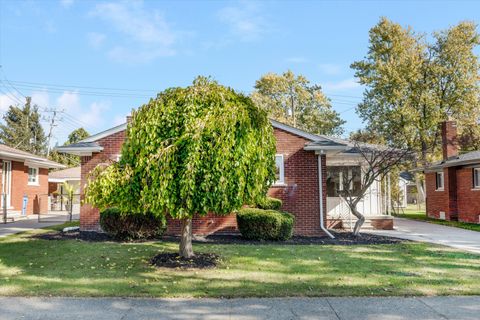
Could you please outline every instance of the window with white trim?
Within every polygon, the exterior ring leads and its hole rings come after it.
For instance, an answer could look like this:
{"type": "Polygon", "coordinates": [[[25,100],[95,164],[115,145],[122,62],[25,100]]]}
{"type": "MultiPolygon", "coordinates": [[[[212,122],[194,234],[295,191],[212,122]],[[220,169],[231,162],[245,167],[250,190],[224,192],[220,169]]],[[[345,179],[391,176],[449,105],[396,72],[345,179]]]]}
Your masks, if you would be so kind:
{"type": "Polygon", "coordinates": [[[276,154],[275,157],[275,163],[276,167],[275,176],[275,184],[277,185],[281,185],[285,184],[284,169],[284,156],[281,154],[276,154]]]}
{"type": "Polygon", "coordinates": [[[436,172],[436,190],[440,191],[444,190],[444,173],[442,172],[436,172]]]}
{"type": "Polygon", "coordinates": [[[38,185],[39,181],[38,176],[38,168],[34,167],[28,167],[28,184],[31,185],[38,185]]]}
{"type": "Polygon", "coordinates": [[[480,189],[480,168],[473,168],[473,188],[478,189],[480,189]]]}

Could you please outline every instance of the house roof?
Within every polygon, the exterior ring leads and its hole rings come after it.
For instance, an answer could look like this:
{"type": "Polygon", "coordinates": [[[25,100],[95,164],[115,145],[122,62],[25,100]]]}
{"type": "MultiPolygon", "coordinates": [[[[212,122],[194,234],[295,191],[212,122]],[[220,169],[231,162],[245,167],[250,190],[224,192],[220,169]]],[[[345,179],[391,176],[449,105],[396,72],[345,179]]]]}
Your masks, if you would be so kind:
{"type": "Polygon", "coordinates": [[[77,180],[79,181],[81,177],[81,167],[79,166],[77,167],[69,168],[52,172],[49,173],[49,177],[48,178],[49,182],[62,182],[66,181],[77,180]]]}
{"type": "Polygon", "coordinates": [[[103,151],[103,147],[101,146],[96,142],[85,142],[83,139],[82,141],[72,144],[65,146],[56,147],[55,150],[61,153],[65,153],[72,154],[80,156],[89,156],[94,152],[99,152],[103,151]]]}
{"type": "Polygon", "coordinates": [[[425,171],[432,171],[440,169],[447,167],[470,165],[480,164],[480,151],[473,151],[467,153],[461,154],[456,157],[453,157],[448,159],[435,162],[428,166],[423,169],[425,171]]]}
{"type": "Polygon", "coordinates": [[[411,173],[407,171],[404,171],[399,174],[400,178],[401,178],[407,181],[414,181],[415,179],[414,175],[411,173]]]}
{"type": "Polygon", "coordinates": [[[0,157],[1,159],[24,162],[27,165],[34,166],[42,168],[65,168],[65,166],[61,164],[39,156],[20,150],[7,146],[3,144],[0,144],[0,157]]]}
{"type": "MultiPolygon", "coordinates": [[[[305,150],[320,151],[333,151],[337,153],[344,153],[355,154],[359,151],[355,150],[355,146],[354,142],[336,137],[313,134],[286,124],[270,119],[272,126],[304,138],[311,141],[305,144],[305,150]]],[[[127,126],[127,122],[117,126],[93,135],[77,143],[56,148],[57,151],[67,153],[79,155],[91,155],[92,152],[101,152],[103,149],[96,141],[119,132],[126,130],[127,126]]],[[[383,146],[365,143],[361,146],[377,149],[386,147],[383,146]]]]}

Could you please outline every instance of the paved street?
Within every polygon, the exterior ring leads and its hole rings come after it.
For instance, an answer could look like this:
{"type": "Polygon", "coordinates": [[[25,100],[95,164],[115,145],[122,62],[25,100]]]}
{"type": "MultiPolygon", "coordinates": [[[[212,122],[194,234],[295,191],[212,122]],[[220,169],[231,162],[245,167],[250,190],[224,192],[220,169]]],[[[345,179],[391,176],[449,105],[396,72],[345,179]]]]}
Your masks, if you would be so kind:
{"type": "MultiPolygon", "coordinates": [[[[42,218],[42,222],[38,222],[38,215],[32,215],[25,219],[13,222],[9,222],[6,224],[0,223],[0,238],[13,234],[21,232],[28,231],[45,227],[61,224],[68,221],[68,214],[56,214],[54,215],[47,215],[46,217],[42,218]]],[[[79,220],[79,215],[74,213],[73,218],[75,220],[79,220]]]]}
{"type": "Polygon", "coordinates": [[[473,297],[435,297],[413,298],[394,297],[382,298],[286,298],[264,299],[140,299],[48,298],[28,298],[10,297],[0,298],[0,320],[21,319],[93,319],[97,320],[106,319],[154,319],[171,320],[175,319],[200,320],[237,319],[241,320],[268,319],[280,320],[285,319],[328,319],[337,320],[342,319],[371,320],[380,319],[384,320],[421,319],[480,319],[480,296],[473,297]]]}
{"type": "Polygon", "coordinates": [[[444,245],[480,254],[480,232],[473,231],[457,228],[439,225],[431,223],[400,218],[395,218],[394,222],[395,230],[365,230],[361,232],[365,232],[401,238],[417,241],[427,242],[437,244],[444,245]]]}

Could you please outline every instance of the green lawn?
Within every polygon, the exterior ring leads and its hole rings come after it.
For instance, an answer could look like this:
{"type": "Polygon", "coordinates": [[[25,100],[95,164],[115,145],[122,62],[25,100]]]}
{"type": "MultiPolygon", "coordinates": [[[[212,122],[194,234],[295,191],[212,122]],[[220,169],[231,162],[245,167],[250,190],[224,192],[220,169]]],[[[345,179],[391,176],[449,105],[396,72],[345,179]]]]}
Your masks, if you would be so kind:
{"type": "Polygon", "coordinates": [[[421,295],[480,295],[480,256],[462,252],[449,248],[417,243],[407,243],[391,245],[334,246],[304,245],[193,245],[196,252],[215,252],[223,257],[220,267],[214,270],[179,270],[157,269],[149,265],[149,258],[160,252],[176,251],[178,244],[157,242],[140,243],[90,243],[72,240],[64,241],[49,241],[29,238],[31,232],[0,239],[0,295],[109,296],[178,297],[225,297],[320,296],[421,295]]]}
{"type": "Polygon", "coordinates": [[[450,221],[434,219],[427,217],[425,211],[412,209],[406,209],[404,214],[397,214],[398,217],[406,218],[415,220],[419,220],[433,223],[443,225],[461,228],[474,231],[480,231],[480,224],[467,223],[463,222],[454,221],[450,221]]]}

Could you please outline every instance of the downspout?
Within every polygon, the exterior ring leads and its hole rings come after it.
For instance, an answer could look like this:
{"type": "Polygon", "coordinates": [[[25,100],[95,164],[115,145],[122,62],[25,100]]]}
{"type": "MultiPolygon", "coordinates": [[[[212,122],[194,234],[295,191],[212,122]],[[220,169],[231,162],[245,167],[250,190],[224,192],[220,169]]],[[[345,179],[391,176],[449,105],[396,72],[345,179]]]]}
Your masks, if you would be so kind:
{"type": "Polygon", "coordinates": [[[321,230],[325,232],[331,239],[332,239],[336,238],[325,228],[324,223],[324,218],[323,197],[323,182],[322,171],[321,154],[324,152],[322,151],[317,155],[318,161],[319,190],[319,194],[320,214],[320,226],[321,230]]]}

